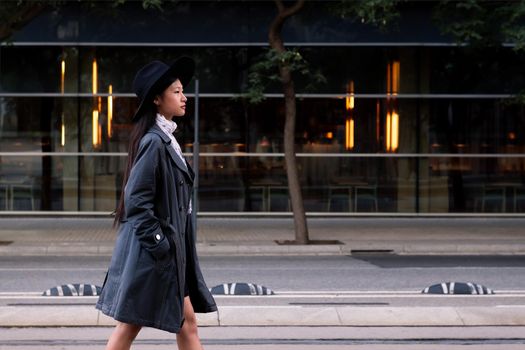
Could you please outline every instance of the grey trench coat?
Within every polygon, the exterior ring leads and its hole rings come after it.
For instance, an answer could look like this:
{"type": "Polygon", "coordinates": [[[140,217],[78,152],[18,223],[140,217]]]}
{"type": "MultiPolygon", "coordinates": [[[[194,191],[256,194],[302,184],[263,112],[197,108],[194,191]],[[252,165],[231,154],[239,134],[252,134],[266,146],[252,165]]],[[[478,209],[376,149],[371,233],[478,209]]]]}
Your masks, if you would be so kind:
{"type": "Polygon", "coordinates": [[[200,313],[217,311],[216,304],[203,278],[196,253],[195,238],[188,209],[191,197],[194,175],[193,171],[189,165],[185,166],[170,144],[170,138],[155,124],[141,139],[135,162],[133,166],[124,192],[125,218],[121,223],[108,272],[96,308],[114,319],[127,323],[157,328],[176,333],[180,331],[184,317],[184,291],[186,282],[194,311],[200,313]]]}

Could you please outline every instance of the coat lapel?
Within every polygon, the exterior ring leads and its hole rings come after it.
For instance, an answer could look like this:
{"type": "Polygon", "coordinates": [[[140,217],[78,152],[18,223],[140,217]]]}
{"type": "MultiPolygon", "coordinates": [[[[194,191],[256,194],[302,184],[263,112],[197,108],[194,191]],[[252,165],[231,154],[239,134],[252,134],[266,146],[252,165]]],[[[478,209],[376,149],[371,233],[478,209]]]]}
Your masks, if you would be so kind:
{"type": "Polygon", "coordinates": [[[164,142],[166,148],[171,158],[179,169],[182,171],[193,181],[194,176],[193,169],[190,170],[189,164],[181,159],[177,154],[171,144],[171,139],[155,124],[149,131],[152,132],[160,136],[164,142]]]}

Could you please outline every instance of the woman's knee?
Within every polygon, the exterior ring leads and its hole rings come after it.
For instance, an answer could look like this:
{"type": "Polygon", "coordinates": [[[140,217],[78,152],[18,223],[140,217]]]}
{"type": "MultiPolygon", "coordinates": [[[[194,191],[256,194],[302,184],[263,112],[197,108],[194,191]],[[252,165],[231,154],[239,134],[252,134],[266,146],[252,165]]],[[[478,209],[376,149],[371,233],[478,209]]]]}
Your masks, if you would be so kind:
{"type": "Polygon", "coordinates": [[[185,318],[185,320],[182,328],[180,334],[183,336],[189,336],[194,335],[198,333],[197,318],[196,320],[195,314],[194,314],[185,318]]]}
{"type": "Polygon", "coordinates": [[[118,322],[116,326],[116,330],[120,336],[129,340],[132,341],[135,339],[141,329],[141,326],[126,323],[120,322],[118,322]]]}
{"type": "Polygon", "coordinates": [[[183,325],[183,329],[187,328],[188,332],[191,333],[197,333],[197,320],[196,315],[194,311],[193,306],[189,297],[185,297],[184,302],[184,315],[185,321],[183,325]]]}

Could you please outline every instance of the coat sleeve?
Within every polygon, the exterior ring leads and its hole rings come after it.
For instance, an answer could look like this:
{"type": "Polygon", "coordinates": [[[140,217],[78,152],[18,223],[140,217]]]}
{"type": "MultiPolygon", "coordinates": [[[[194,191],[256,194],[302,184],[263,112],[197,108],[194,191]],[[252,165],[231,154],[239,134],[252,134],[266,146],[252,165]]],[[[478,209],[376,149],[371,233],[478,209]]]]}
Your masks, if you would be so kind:
{"type": "Polygon", "coordinates": [[[133,231],[136,235],[142,247],[147,250],[159,260],[168,253],[170,248],[169,243],[162,230],[154,209],[157,186],[157,180],[160,170],[159,168],[160,152],[164,147],[162,141],[156,137],[146,134],[140,142],[139,148],[125,188],[125,211],[127,219],[132,223],[133,231]]]}

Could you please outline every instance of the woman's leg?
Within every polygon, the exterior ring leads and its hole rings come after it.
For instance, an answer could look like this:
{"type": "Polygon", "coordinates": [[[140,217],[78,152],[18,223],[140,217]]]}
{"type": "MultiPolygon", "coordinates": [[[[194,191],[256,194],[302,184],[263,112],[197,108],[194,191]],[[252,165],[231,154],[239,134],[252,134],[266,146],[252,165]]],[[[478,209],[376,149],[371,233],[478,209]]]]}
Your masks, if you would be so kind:
{"type": "Polygon", "coordinates": [[[198,334],[197,322],[194,310],[189,297],[184,297],[184,313],[185,321],[182,328],[177,336],[177,342],[179,350],[203,350],[198,334]]]}
{"type": "Polygon", "coordinates": [[[106,350],[129,350],[134,339],[135,339],[141,328],[141,326],[129,324],[121,322],[117,322],[117,324],[107,343],[106,350]]]}

